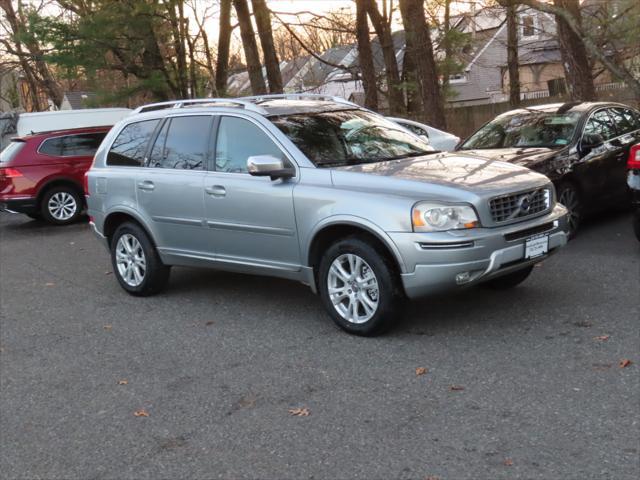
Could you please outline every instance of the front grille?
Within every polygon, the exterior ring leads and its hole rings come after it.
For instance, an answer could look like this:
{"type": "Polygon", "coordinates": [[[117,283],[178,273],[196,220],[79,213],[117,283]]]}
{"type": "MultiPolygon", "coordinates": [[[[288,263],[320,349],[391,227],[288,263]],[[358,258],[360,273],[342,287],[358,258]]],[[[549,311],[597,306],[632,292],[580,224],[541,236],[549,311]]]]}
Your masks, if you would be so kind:
{"type": "Polygon", "coordinates": [[[543,188],[504,196],[496,197],[490,200],[490,209],[493,221],[497,223],[500,223],[537,214],[545,211],[550,208],[551,198],[551,192],[549,188],[543,188]]]}

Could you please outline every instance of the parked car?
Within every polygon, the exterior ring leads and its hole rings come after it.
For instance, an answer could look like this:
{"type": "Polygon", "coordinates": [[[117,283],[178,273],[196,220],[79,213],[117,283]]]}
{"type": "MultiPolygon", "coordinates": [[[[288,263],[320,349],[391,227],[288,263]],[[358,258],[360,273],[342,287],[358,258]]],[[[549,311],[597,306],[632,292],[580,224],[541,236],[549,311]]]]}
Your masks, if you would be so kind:
{"type": "Polygon", "coordinates": [[[631,147],[627,165],[628,167],[628,185],[631,191],[633,210],[633,224],[635,235],[640,242],[640,143],[631,147]]]}
{"type": "Polygon", "coordinates": [[[59,225],[67,225],[79,219],[85,207],[83,188],[84,175],[91,165],[94,155],[110,128],[104,127],[61,130],[15,138],[11,142],[0,154],[0,210],[22,213],[36,219],[43,219],[52,224],[59,225]]]}
{"type": "Polygon", "coordinates": [[[386,118],[397,123],[411,131],[425,140],[435,149],[441,151],[453,151],[458,143],[460,142],[460,138],[454,135],[422,123],[406,119],[391,117],[386,118]]]}
{"type": "Polygon", "coordinates": [[[318,292],[327,312],[340,327],[349,332],[366,336],[379,332],[399,317],[399,301],[484,282],[495,288],[511,288],[525,280],[538,262],[566,244],[566,208],[556,203],[554,187],[545,176],[517,166],[461,154],[433,154],[428,144],[381,116],[340,99],[300,95],[277,95],[257,98],[208,100],[186,104],[178,102],[148,106],[116,125],[103,142],[88,173],[88,211],[96,234],[110,251],[115,277],[123,289],[134,295],[153,295],[167,284],[170,265],[199,266],[299,280],[318,292]]]}
{"type": "Polygon", "coordinates": [[[555,184],[559,201],[569,209],[570,234],[574,235],[586,214],[613,206],[628,205],[628,193],[625,185],[626,175],[626,163],[631,145],[640,140],[640,112],[622,104],[598,102],[580,102],[574,103],[546,105],[514,110],[500,115],[480,128],[459,146],[458,150],[531,168],[548,176],[555,184]]]}

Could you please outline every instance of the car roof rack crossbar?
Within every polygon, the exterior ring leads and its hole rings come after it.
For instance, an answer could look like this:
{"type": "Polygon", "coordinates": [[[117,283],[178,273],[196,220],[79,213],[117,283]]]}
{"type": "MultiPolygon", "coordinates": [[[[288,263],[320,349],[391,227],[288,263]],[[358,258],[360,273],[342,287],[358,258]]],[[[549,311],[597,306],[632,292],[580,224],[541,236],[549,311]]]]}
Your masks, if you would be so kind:
{"type": "Polygon", "coordinates": [[[323,94],[301,93],[283,93],[281,94],[269,94],[252,96],[242,97],[238,99],[242,100],[255,102],[259,102],[277,99],[294,100],[302,100],[306,99],[310,100],[327,101],[331,101],[337,103],[357,107],[361,107],[357,104],[341,97],[323,94]]]}
{"type": "Polygon", "coordinates": [[[263,115],[267,113],[265,110],[254,103],[240,99],[230,98],[202,98],[198,99],[190,99],[166,101],[143,105],[135,109],[132,113],[134,114],[166,109],[179,109],[179,108],[214,105],[218,106],[229,105],[243,108],[247,110],[259,113],[263,115]]]}

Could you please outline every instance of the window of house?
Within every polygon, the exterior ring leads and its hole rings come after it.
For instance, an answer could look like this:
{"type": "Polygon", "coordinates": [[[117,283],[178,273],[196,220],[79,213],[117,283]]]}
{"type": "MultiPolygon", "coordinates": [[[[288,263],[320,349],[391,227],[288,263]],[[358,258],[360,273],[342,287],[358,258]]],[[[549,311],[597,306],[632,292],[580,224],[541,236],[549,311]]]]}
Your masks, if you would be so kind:
{"type": "Polygon", "coordinates": [[[537,35],[537,31],[535,23],[535,17],[532,15],[526,15],[522,17],[522,37],[532,37],[537,35]]]}

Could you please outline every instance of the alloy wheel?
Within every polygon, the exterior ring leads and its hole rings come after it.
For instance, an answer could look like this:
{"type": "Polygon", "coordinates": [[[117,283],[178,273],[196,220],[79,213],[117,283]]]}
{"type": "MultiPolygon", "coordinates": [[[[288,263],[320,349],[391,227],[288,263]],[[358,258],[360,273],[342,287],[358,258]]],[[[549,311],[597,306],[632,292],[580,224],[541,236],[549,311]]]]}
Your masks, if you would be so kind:
{"type": "Polygon", "coordinates": [[[567,221],[571,233],[575,232],[580,222],[580,210],[579,212],[580,204],[578,194],[574,188],[570,187],[565,187],[560,194],[559,202],[565,206],[568,210],[567,221]]]}
{"type": "Polygon", "coordinates": [[[344,254],[337,257],[332,263],[327,276],[327,284],[329,297],[334,307],[341,317],[351,323],[360,324],[367,322],[374,316],[378,308],[379,300],[379,290],[377,277],[374,272],[364,259],[354,254],[344,254]]]}
{"type": "Polygon", "coordinates": [[[78,208],[77,202],[73,195],[67,192],[56,192],[49,200],[47,206],[49,212],[54,219],[58,221],[66,221],[72,218],[75,214],[78,208]]]}
{"type": "Polygon", "coordinates": [[[118,240],[115,251],[117,268],[120,276],[126,284],[132,287],[136,287],[143,283],[146,272],[146,258],[142,247],[137,238],[130,234],[124,234],[118,240]]]}

